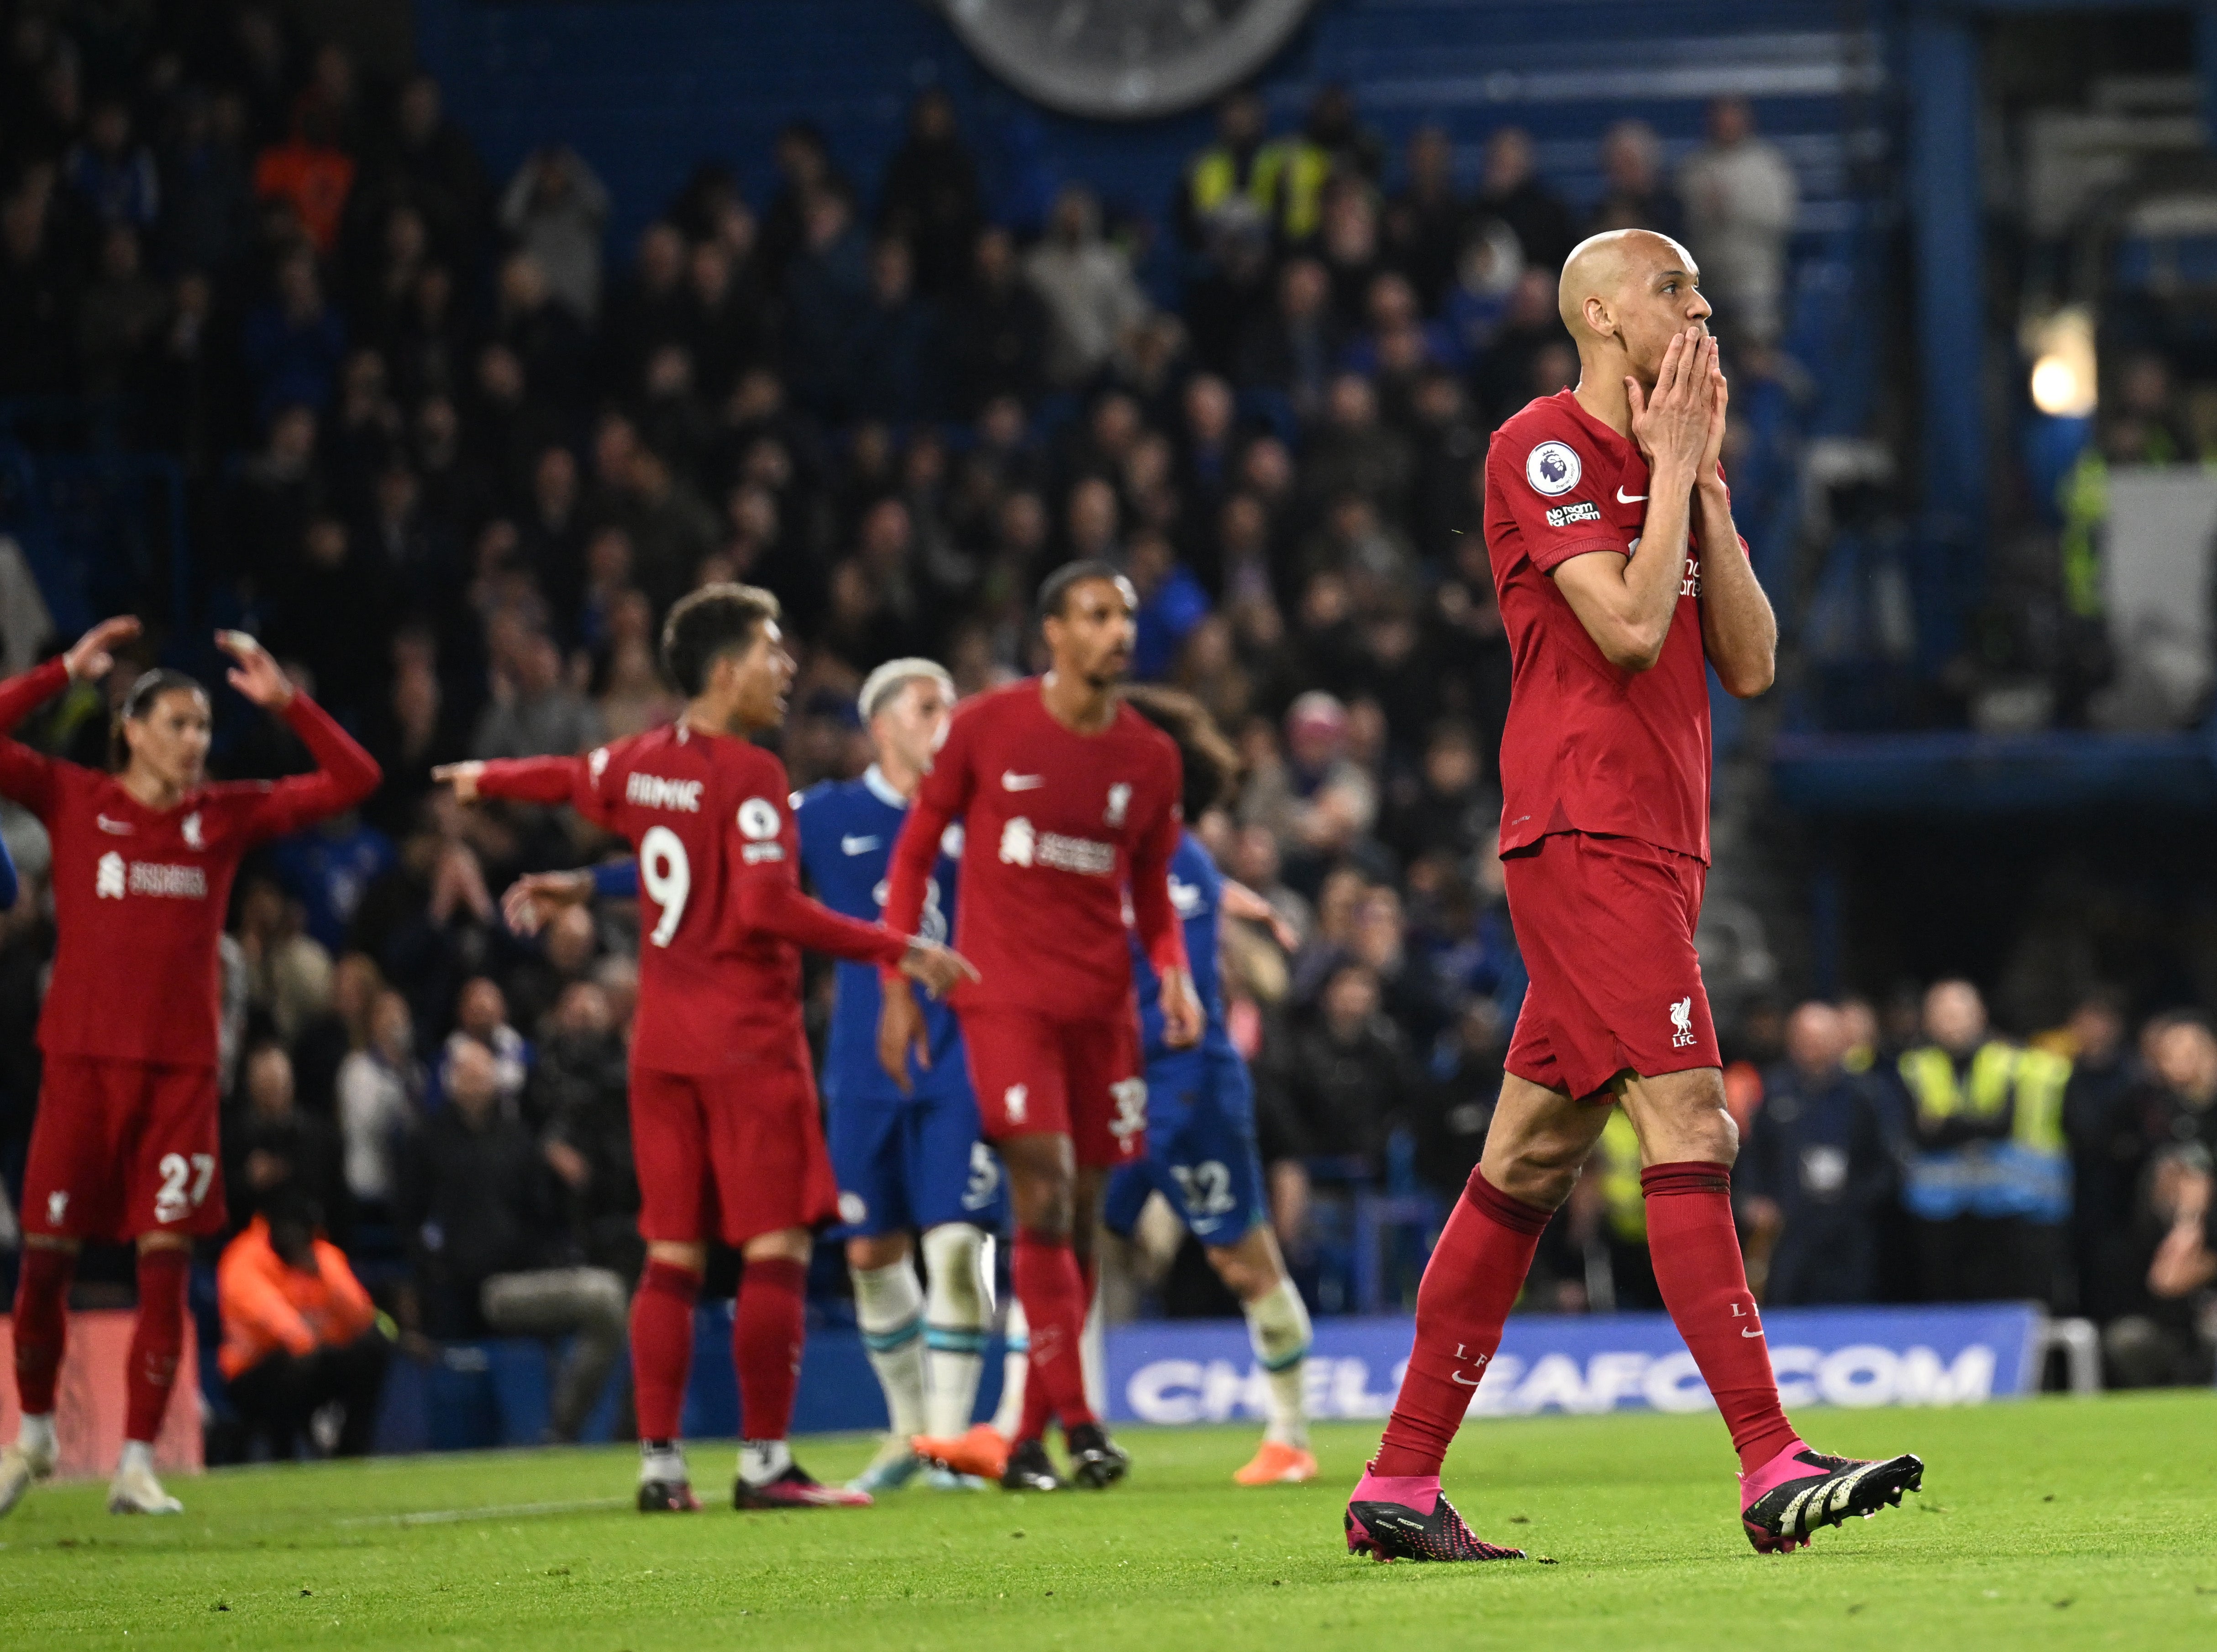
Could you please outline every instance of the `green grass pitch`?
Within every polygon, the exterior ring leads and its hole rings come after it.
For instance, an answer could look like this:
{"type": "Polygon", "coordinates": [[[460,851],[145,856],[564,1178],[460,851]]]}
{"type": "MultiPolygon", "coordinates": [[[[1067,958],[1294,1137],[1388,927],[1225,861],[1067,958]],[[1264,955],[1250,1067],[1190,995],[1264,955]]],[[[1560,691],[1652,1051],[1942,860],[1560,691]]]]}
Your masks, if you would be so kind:
{"type": "MultiPolygon", "coordinates": [[[[723,1500],[694,1517],[642,1518],[621,1503],[633,1470],[627,1450],[561,1451],[225,1471],[176,1484],[188,1511],[175,1520],[108,1517],[98,1485],[39,1488],[0,1528],[0,1648],[32,1649],[212,1648],[877,1649],[1129,1648],[1163,1652],[1293,1647],[1607,1649],[1776,1647],[2217,1649],[2217,1393],[1937,1410],[1813,1413],[1806,1420],[1821,1449],[1873,1456],[1913,1449],[1928,1458],[1927,1491],[1898,1511],[1825,1533],[1796,1556],[1757,1558],[1738,1534],[1728,1453],[1714,1416],[1626,1415],[1486,1422],[1464,1429],[1448,1485],[1479,1530],[1557,1562],[1383,1567],[1344,1556],[1338,1511],[1377,1431],[1349,1424],[1320,1430],[1318,1484],[1246,1491],[1228,1482],[1254,1439],[1246,1428],[1127,1432],[1134,1474],[1108,1494],[900,1494],[873,1511],[735,1515],[723,1500]]],[[[803,1461],[825,1477],[856,1470],[871,1442],[845,1436],[804,1442],[803,1461]]],[[[704,1496],[728,1486],[730,1449],[696,1444],[690,1457],[704,1496]]]]}

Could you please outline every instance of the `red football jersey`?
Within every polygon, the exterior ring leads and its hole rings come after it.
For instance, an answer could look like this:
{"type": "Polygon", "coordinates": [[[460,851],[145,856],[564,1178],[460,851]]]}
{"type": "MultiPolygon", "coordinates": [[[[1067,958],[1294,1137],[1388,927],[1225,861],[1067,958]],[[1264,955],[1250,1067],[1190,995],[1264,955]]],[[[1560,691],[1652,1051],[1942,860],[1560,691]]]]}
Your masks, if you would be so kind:
{"type": "Polygon", "coordinates": [[[633,1051],[639,1067],[674,1073],[706,1073],[791,1054],[803,1036],[800,954],[803,948],[866,962],[898,963],[907,948],[904,934],[836,914],[800,893],[798,843],[785,768],[776,756],[738,737],[702,733],[681,723],[654,729],[579,756],[488,762],[479,784],[483,795],[572,805],[589,818],[631,841],[638,855],[641,906],[640,981],[633,1051]]]}
{"type": "MultiPolygon", "coordinates": [[[[221,983],[218,945],[238,865],[252,847],[361,803],[380,779],[377,764],[306,696],[296,694],[283,716],[319,764],[319,772],[277,781],[207,784],[166,812],[141,806],[114,777],[40,754],[11,739],[0,739],[0,792],[31,809],[51,836],[57,949],[39,1033],[46,1053],[208,1067],[217,1063],[221,983]]],[[[0,685],[0,730],[9,729],[68,682],[59,659],[0,685]]]]}
{"type": "Polygon", "coordinates": [[[1531,402],[1493,435],[1485,470],[1485,535],[1512,658],[1511,697],[1500,749],[1504,852],[1564,830],[1627,837],[1708,860],[1712,756],[1708,677],[1701,627],[1699,547],[1690,532],[1680,597],[1658,663],[1646,673],[1624,671],[1608,662],[1550,575],[1569,558],[1598,550],[1628,555],[1638,544],[1647,509],[1648,467],[1636,443],[1591,417],[1568,390],[1531,402]]]}
{"type": "Polygon", "coordinates": [[[980,971],[981,982],[956,987],[953,1002],[1078,1018],[1125,1013],[1132,990],[1130,944],[1123,911],[1127,886],[1143,945],[1158,969],[1187,967],[1182,931],[1168,892],[1168,864],[1180,838],[1182,765],[1176,743],[1127,704],[1101,734],[1082,736],[1062,725],[1046,709],[1037,678],[977,695],[955,708],[946,740],[909,812],[892,857],[885,920],[897,930],[915,925],[942,832],[956,819],[964,826],[955,948],[980,971]]]}

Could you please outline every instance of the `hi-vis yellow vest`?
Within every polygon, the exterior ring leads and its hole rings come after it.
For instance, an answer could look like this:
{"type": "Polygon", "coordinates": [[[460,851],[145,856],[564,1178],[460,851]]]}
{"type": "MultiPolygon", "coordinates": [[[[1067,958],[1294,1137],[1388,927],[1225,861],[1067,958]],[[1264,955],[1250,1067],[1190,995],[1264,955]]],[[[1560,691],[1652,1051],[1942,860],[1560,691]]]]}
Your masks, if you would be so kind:
{"type": "Polygon", "coordinates": [[[1952,1058],[1937,1046],[1912,1049],[1901,1055],[1899,1067],[1922,1121],[1936,1122],[1959,1116],[1993,1120],[2015,1104],[2010,1139],[2022,1148],[2040,1154],[2060,1154],[2065,1149],[2062,1121],[2064,1092],[2070,1075],[2070,1063],[2053,1055],[1994,1040],[1984,1044],[1973,1055],[1966,1083],[1959,1084],[1952,1058]]]}
{"type": "MultiPolygon", "coordinates": [[[[1244,190],[1257,209],[1289,240],[1300,240],[1313,232],[1320,220],[1320,196],[1330,175],[1331,161],[1328,152],[1299,137],[1284,137],[1267,142],[1257,152],[1244,190]]],[[[1195,158],[1187,172],[1190,204],[1196,218],[1206,220],[1240,189],[1238,160],[1228,148],[1215,145],[1195,158]]]]}

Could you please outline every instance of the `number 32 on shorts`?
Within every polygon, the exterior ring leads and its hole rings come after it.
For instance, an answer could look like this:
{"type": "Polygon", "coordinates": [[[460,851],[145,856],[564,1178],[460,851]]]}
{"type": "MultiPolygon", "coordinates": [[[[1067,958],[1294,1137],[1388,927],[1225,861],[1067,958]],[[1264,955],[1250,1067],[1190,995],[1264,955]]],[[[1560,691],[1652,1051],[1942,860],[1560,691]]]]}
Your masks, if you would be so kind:
{"type": "Polygon", "coordinates": [[[213,1179],[216,1160],[213,1154],[169,1153],[161,1158],[157,1167],[162,1180],[154,1201],[155,1221],[165,1224],[176,1222],[202,1204],[213,1179]]]}

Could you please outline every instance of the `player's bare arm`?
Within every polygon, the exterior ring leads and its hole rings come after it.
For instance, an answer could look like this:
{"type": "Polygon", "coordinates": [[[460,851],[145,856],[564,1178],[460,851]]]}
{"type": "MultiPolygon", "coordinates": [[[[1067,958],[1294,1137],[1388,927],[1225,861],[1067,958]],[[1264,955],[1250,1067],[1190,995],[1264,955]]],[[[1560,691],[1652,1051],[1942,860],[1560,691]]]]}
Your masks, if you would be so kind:
{"type": "Polygon", "coordinates": [[[1694,497],[1694,529],[1702,553],[1699,593],[1704,651],[1725,690],[1737,697],[1747,698],[1767,691],[1775,678],[1777,632],[1774,613],[1746,556],[1736,554],[1738,539],[1720,466],[1729,389],[1712,346],[1711,371],[1714,395],[1709,438],[1699,466],[1694,497]]]}
{"type": "Polygon", "coordinates": [[[1711,377],[1717,345],[1691,326],[1670,338],[1652,395],[1643,392],[1636,376],[1624,379],[1632,433],[1649,461],[1651,499],[1641,537],[1630,557],[1599,551],[1571,558],[1554,570],[1554,579],[1588,633],[1610,665],[1635,672],[1652,669],[1659,659],[1682,591],[1691,517],[1691,498],[1699,461],[1708,443],[1715,391],[1711,377]]]}
{"type": "Polygon", "coordinates": [[[904,976],[922,985],[935,999],[941,998],[965,980],[974,984],[982,979],[978,970],[967,959],[945,945],[912,936],[898,968],[904,976]]]}

